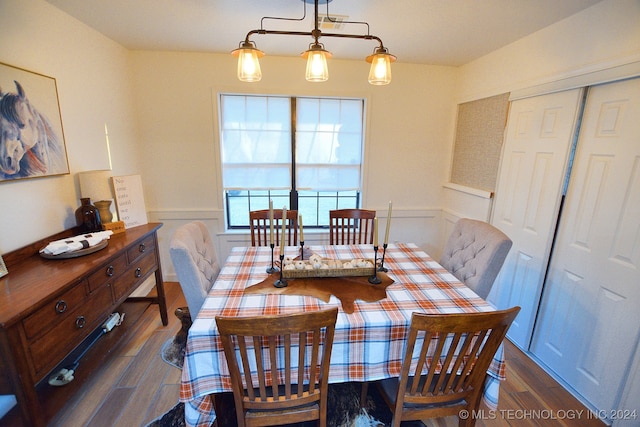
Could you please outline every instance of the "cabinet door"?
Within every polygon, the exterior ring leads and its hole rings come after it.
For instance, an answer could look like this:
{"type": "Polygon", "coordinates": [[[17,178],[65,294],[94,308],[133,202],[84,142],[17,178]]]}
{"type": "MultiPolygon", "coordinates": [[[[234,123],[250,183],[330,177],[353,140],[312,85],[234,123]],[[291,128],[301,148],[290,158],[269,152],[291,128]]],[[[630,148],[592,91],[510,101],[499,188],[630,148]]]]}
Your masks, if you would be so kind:
{"type": "Polygon", "coordinates": [[[532,347],[533,353],[597,408],[607,410],[616,407],[640,332],[640,210],[640,78],[593,87],[589,89],[564,211],[563,211],[532,347]]]}
{"type": "Polygon", "coordinates": [[[514,242],[488,300],[500,308],[521,305],[521,311],[509,329],[508,336],[515,344],[524,349],[528,347],[537,310],[560,203],[562,188],[582,97],[583,89],[567,91],[518,100],[511,103],[492,219],[492,224],[507,234],[514,242]]]}

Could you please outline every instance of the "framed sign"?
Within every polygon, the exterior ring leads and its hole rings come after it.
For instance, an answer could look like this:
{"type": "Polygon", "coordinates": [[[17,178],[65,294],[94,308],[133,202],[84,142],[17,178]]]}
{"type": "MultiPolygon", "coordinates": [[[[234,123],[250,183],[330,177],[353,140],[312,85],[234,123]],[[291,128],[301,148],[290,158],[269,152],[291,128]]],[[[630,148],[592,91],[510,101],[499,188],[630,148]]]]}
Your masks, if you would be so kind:
{"type": "Polygon", "coordinates": [[[141,175],[129,175],[127,176],[116,176],[112,177],[119,219],[124,222],[126,229],[148,223],[143,191],[141,175]]]}
{"type": "Polygon", "coordinates": [[[68,174],[69,169],[58,98],[56,79],[5,64],[0,63],[0,182],[19,179],[68,174]]]}

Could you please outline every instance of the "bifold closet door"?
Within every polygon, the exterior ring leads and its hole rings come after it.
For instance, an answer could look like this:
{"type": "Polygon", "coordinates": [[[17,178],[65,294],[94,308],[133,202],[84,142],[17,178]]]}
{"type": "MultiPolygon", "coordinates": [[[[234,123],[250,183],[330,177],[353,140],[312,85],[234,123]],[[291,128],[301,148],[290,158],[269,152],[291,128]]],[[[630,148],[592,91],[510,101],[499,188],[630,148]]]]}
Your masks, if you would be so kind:
{"type": "Polygon", "coordinates": [[[508,338],[523,349],[528,349],[537,310],[557,218],[570,150],[574,138],[578,114],[582,100],[583,89],[571,90],[512,101],[510,108],[492,218],[492,224],[507,234],[513,240],[513,245],[488,299],[500,309],[520,305],[522,310],[509,329],[508,338]]]}
{"type": "Polygon", "coordinates": [[[566,200],[561,219],[531,350],[534,354],[595,407],[607,411],[616,407],[630,369],[640,333],[640,78],[595,86],[589,89],[566,200]]]}

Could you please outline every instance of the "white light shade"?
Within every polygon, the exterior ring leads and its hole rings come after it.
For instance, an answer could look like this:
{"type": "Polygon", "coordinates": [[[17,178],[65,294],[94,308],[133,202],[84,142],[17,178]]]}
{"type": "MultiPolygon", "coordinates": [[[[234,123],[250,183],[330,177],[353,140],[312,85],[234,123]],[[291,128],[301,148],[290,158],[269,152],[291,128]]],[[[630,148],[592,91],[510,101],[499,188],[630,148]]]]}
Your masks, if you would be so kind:
{"type": "Polygon", "coordinates": [[[110,179],[112,175],[112,170],[100,170],[94,171],[81,172],[78,174],[80,186],[81,198],[89,198],[93,201],[109,200],[113,200],[113,196],[110,179]]]}
{"type": "Polygon", "coordinates": [[[264,56],[263,52],[257,49],[250,43],[243,43],[241,47],[233,51],[232,55],[238,57],[237,76],[240,81],[249,82],[256,82],[260,81],[262,76],[259,60],[260,57],[264,56]]]}
{"type": "Polygon", "coordinates": [[[303,54],[307,59],[306,73],[305,76],[306,80],[312,82],[322,82],[328,80],[329,76],[327,62],[327,57],[330,57],[330,53],[322,49],[310,49],[303,54]]]}
{"type": "Polygon", "coordinates": [[[368,82],[373,85],[385,85],[390,83],[392,78],[391,71],[391,62],[395,61],[395,57],[389,54],[385,51],[379,51],[367,57],[366,61],[371,63],[371,67],[369,73],[368,82]]]}

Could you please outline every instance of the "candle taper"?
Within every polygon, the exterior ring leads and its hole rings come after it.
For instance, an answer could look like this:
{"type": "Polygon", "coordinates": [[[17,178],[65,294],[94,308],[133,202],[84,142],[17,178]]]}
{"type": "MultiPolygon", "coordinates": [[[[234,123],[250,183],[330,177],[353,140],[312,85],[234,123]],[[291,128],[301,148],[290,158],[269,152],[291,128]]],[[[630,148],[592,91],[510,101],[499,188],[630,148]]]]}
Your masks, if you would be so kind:
{"type": "Polygon", "coordinates": [[[386,227],[385,237],[384,240],[384,244],[388,244],[389,235],[391,219],[392,211],[392,203],[393,202],[389,201],[388,212],[386,227]]]}
{"type": "Polygon", "coordinates": [[[273,202],[271,199],[269,202],[269,211],[270,231],[270,244],[274,244],[274,217],[273,206],[273,202]]]}
{"type": "Polygon", "coordinates": [[[280,250],[280,254],[282,255],[284,254],[285,238],[285,231],[287,219],[286,213],[286,209],[287,208],[283,207],[282,214],[282,225],[281,229],[280,250]]]}
{"type": "Polygon", "coordinates": [[[304,242],[303,225],[302,215],[300,213],[299,218],[299,222],[300,240],[302,242],[304,242]]]}
{"type": "Polygon", "coordinates": [[[373,240],[374,247],[377,247],[378,245],[378,219],[376,216],[374,219],[374,242],[373,240]]]}

